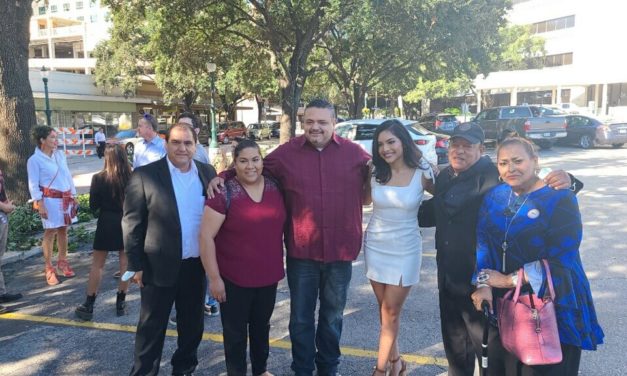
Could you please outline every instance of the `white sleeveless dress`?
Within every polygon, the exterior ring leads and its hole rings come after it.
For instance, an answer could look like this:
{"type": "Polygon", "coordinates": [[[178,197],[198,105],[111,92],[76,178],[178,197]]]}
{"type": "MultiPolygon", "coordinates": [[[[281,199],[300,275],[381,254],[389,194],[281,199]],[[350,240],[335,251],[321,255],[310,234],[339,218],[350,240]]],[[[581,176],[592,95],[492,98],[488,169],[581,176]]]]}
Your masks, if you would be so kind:
{"type": "Polygon", "coordinates": [[[373,177],[371,182],[372,190],[373,212],[365,232],[363,249],[365,257],[366,275],[370,280],[391,285],[411,286],[419,282],[422,252],[422,240],[418,225],[417,216],[418,210],[423,197],[422,174],[431,179],[432,173],[430,169],[426,170],[416,169],[409,185],[403,187],[380,185],[373,177]]]}

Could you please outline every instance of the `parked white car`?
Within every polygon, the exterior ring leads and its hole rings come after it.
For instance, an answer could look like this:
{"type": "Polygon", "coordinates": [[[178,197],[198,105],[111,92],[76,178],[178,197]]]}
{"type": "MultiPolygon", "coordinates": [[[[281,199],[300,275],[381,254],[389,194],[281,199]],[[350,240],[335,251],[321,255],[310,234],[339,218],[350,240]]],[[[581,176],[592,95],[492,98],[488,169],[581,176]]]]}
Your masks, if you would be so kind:
{"type": "MultiPolygon", "coordinates": [[[[376,128],[388,119],[358,119],[341,122],[337,124],[334,131],[340,136],[346,138],[359,145],[370,154],[372,153],[372,139],[376,128]]],[[[435,148],[436,144],[436,136],[426,129],[419,125],[417,121],[398,119],[406,128],[426,160],[433,164],[438,164],[438,159],[435,148]]]]}

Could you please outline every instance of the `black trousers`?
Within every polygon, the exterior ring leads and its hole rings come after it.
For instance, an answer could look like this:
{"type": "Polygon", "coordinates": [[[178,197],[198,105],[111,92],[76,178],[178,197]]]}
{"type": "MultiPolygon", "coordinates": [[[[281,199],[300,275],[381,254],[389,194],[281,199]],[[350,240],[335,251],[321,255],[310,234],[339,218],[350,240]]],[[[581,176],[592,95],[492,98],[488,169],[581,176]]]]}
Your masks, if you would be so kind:
{"type": "Polygon", "coordinates": [[[578,374],[581,356],[581,348],[570,345],[562,344],[561,346],[563,359],[560,363],[554,365],[534,366],[528,366],[521,363],[514,355],[507,353],[505,358],[506,372],[506,376],[577,376],[578,374]]]}
{"type": "Polygon", "coordinates": [[[104,156],[105,146],[106,146],[106,142],[102,141],[99,141],[97,147],[97,155],[100,159],[101,158],[104,156]]]}
{"type": "Polygon", "coordinates": [[[254,288],[241,287],[224,278],[227,301],[220,304],[224,343],[227,372],[228,376],[246,376],[247,367],[246,356],[247,341],[250,340],[250,357],[253,375],[259,375],[266,372],[267,361],[269,353],[269,334],[270,326],[269,322],[273,312],[276,298],[277,284],[273,284],[269,286],[254,288]]]}
{"type": "MultiPolygon", "coordinates": [[[[475,309],[470,297],[451,294],[441,289],[439,294],[441,327],[444,348],[449,365],[448,376],[474,376],[475,359],[481,359],[482,340],[485,321],[483,313],[475,309]]],[[[498,332],[498,328],[490,325],[488,345],[488,375],[505,375],[505,367],[504,360],[506,352],[502,346],[498,332]]]]}
{"type": "Polygon", "coordinates": [[[137,376],[149,375],[154,376],[158,375],[169,315],[173,304],[176,303],[178,337],[177,342],[177,349],[171,359],[173,374],[193,372],[198,364],[197,355],[197,349],[201,341],[204,328],[204,306],[205,286],[204,270],[199,258],[183,259],[177,281],[175,286],[163,287],[147,284],[141,289],[141,305],[140,316],[136,334],[134,356],[134,362],[130,375],[137,376]]]}

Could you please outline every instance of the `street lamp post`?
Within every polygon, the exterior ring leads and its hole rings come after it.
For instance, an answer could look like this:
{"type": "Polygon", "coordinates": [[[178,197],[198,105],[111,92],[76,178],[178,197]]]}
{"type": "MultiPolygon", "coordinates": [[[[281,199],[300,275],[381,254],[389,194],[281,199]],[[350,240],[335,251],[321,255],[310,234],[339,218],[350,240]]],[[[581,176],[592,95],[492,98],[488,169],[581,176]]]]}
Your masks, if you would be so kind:
{"type": "Polygon", "coordinates": [[[211,81],[211,96],[210,103],[211,125],[211,138],[210,149],[218,149],[217,132],[215,118],[214,91],[215,93],[215,72],[217,67],[215,63],[210,62],[206,64],[208,72],[209,72],[211,81]]]}
{"type": "Polygon", "coordinates": [[[44,66],[41,67],[40,73],[44,84],[45,98],[45,111],[47,126],[51,127],[51,111],[49,103],[48,84],[48,80],[49,70],[44,66]]]}

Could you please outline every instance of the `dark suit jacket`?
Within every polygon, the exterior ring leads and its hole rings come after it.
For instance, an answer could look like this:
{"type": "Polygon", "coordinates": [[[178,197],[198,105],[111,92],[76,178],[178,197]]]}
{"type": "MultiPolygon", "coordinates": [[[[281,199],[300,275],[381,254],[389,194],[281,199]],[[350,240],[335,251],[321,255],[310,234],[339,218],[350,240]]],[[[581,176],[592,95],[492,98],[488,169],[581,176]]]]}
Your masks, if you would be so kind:
{"type": "MultiPolygon", "coordinates": [[[[160,160],[138,168],[134,171],[125,192],[124,211],[122,223],[125,251],[128,257],[128,270],[135,271],[143,271],[143,283],[165,287],[175,285],[180,267],[182,251],[181,246],[181,228],[175,195],[166,157],[160,160]]],[[[203,187],[203,195],[205,195],[208,182],[216,176],[216,171],[212,166],[195,161],[203,187]]]]}

